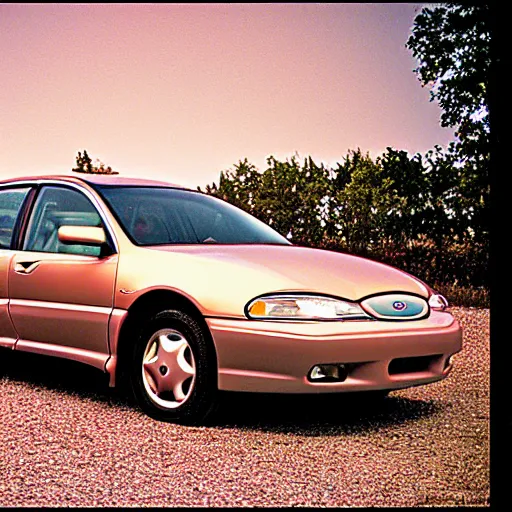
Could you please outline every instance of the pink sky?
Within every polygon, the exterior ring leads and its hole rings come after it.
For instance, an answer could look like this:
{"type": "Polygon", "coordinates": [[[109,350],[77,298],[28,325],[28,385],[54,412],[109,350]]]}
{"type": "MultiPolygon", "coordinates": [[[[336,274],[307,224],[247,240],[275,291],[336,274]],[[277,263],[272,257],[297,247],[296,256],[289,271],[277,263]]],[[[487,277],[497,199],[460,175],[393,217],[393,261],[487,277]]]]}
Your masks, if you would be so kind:
{"type": "Polygon", "coordinates": [[[246,157],[263,171],[268,155],[284,160],[298,153],[332,165],[356,147],[377,157],[388,145],[412,153],[425,152],[436,144],[445,145],[453,138],[453,131],[439,127],[440,108],[429,100],[429,91],[421,86],[412,70],[417,64],[405,46],[419,4],[131,4],[119,5],[0,4],[0,177],[50,173],[69,173],[78,152],[84,149],[124,175],[161,179],[193,187],[217,181],[220,173],[246,157]]]}

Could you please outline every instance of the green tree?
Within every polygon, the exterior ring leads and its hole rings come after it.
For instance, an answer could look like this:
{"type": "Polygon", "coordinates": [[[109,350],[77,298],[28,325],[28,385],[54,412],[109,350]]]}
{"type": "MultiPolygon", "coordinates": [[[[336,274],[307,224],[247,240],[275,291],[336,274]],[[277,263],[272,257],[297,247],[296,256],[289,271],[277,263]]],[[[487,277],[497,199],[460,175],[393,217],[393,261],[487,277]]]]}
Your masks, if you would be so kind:
{"type": "Polygon", "coordinates": [[[464,156],[470,158],[477,158],[488,150],[489,139],[488,84],[491,61],[490,52],[490,17],[489,8],[486,4],[472,5],[450,3],[423,8],[415,19],[412,33],[406,44],[420,63],[415,70],[423,86],[430,86],[431,101],[436,99],[443,110],[441,117],[441,125],[445,127],[454,127],[460,142],[460,148],[464,156]]]}
{"type": "Polygon", "coordinates": [[[110,166],[104,166],[106,165],[97,158],[94,164],[93,164],[91,159],[86,150],[84,150],[83,155],[80,151],[76,157],[76,166],[71,170],[78,173],[97,174],[109,174],[107,175],[119,174],[116,170],[114,172],[110,166]]]}
{"type": "MultiPolygon", "coordinates": [[[[233,170],[220,171],[219,186],[215,183],[205,186],[205,192],[220,198],[260,218],[261,216],[257,199],[256,199],[261,187],[261,175],[254,165],[246,159],[240,161],[235,165],[233,170]]],[[[201,191],[200,186],[197,190],[201,191]]]]}
{"type": "Polygon", "coordinates": [[[458,221],[461,226],[466,225],[469,218],[469,227],[478,242],[487,243],[489,231],[489,172],[490,150],[489,99],[489,80],[491,64],[491,19],[489,6],[484,4],[473,5],[449,3],[423,8],[415,19],[411,35],[406,44],[420,63],[415,70],[422,85],[430,87],[431,101],[436,99],[442,109],[441,126],[455,128],[456,140],[449,147],[444,156],[437,154],[435,159],[444,166],[451,166],[455,175],[456,186],[450,200],[454,215],[458,215],[458,221]]]}
{"type": "Polygon", "coordinates": [[[402,248],[412,239],[416,238],[425,232],[425,205],[427,201],[426,172],[420,155],[409,158],[407,152],[388,147],[386,152],[374,161],[368,154],[362,154],[361,150],[350,151],[342,163],[337,163],[337,167],[331,170],[331,191],[329,203],[329,221],[326,231],[326,238],[336,245],[356,254],[369,255],[379,251],[392,251],[395,246],[402,248]]]}
{"type": "Polygon", "coordinates": [[[356,254],[367,255],[372,249],[380,235],[378,217],[381,204],[386,201],[382,192],[388,183],[381,183],[380,169],[368,154],[363,155],[360,149],[349,151],[343,162],[337,163],[337,167],[332,170],[330,179],[329,222],[326,230],[329,238],[337,241],[340,248],[356,254]]]}
{"type": "Polygon", "coordinates": [[[318,166],[311,157],[306,158],[301,166],[297,154],[290,159],[282,162],[271,156],[267,160],[267,169],[263,172],[259,172],[254,165],[245,160],[240,162],[231,170],[221,172],[218,186],[214,183],[206,187],[206,192],[221,198],[241,208],[270,225],[282,235],[291,237],[295,244],[318,245],[323,241],[327,217],[325,205],[330,193],[327,169],[322,165],[318,166]]]}
{"type": "Polygon", "coordinates": [[[284,162],[280,162],[272,156],[267,159],[268,168],[263,174],[263,187],[260,196],[264,210],[271,213],[272,226],[285,235],[289,235],[294,243],[305,245],[319,245],[323,241],[326,221],[326,202],[329,198],[329,171],[322,165],[317,165],[310,156],[305,159],[301,167],[297,155],[284,162]]]}
{"type": "Polygon", "coordinates": [[[468,236],[469,217],[461,214],[459,206],[459,199],[457,195],[457,173],[454,167],[453,159],[439,146],[435,146],[432,150],[428,151],[424,157],[425,175],[425,188],[424,192],[425,202],[423,214],[425,226],[423,232],[439,249],[443,245],[445,238],[457,238],[462,239],[468,236]]]}

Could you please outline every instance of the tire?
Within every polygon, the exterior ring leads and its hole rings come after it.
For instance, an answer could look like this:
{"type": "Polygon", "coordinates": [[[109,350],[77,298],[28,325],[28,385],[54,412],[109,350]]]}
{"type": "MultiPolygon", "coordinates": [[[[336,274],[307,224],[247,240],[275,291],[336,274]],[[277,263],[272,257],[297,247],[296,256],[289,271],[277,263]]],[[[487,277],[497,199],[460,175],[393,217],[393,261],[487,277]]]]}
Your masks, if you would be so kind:
{"type": "Polygon", "coordinates": [[[197,320],[187,312],[176,310],[165,310],[155,315],[142,325],[132,349],[128,374],[129,384],[135,399],[140,408],[152,418],[162,421],[187,424],[201,424],[215,408],[217,403],[217,374],[215,352],[211,339],[197,320]]]}

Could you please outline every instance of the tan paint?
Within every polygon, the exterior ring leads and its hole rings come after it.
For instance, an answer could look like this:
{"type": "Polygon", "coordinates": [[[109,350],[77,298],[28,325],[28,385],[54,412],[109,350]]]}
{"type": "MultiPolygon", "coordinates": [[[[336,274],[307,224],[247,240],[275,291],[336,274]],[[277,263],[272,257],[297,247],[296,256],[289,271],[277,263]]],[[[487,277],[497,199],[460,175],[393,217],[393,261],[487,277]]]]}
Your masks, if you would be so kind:
{"type": "Polygon", "coordinates": [[[213,319],[206,320],[216,344],[219,369],[219,388],[223,390],[238,390],[264,392],[290,392],[297,393],[338,392],[374,389],[396,389],[443,379],[448,373],[444,368],[444,360],[462,349],[462,337],[459,325],[450,314],[434,312],[428,319],[412,322],[313,322],[302,325],[295,323],[266,322],[213,319]],[[329,363],[360,363],[347,380],[341,383],[312,383],[307,380],[307,374],[314,365],[329,363]],[[441,353],[441,358],[425,372],[401,375],[388,375],[387,367],[393,358],[425,356],[441,353]]]}
{"type": "Polygon", "coordinates": [[[16,349],[27,352],[36,353],[44,355],[54,356],[77,361],[83,363],[88,364],[104,371],[105,364],[108,358],[108,354],[99,353],[80,348],[36,342],[31,340],[26,340],[20,339],[17,344],[16,349]]]}
{"type": "Polygon", "coordinates": [[[106,238],[104,230],[100,227],[78,226],[61,226],[58,230],[58,238],[60,242],[67,243],[72,243],[96,245],[100,245],[106,242],[106,238]]]}
{"type": "Polygon", "coordinates": [[[10,310],[12,321],[21,339],[86,349],[95,352],[109,354],[108,333],[108,323],[112,307],[112,300],[117,264],[117,255],[102,259],[88,256],[19,251],[12,258],[9,274],[10,310]],[[17,264],[32,267],[35,262],[39,263],[29,274],[16,272],[17,264]]]}
{"type": "Polygon", "coordinates": [[[394,268],[369,260],[336,252],[292,246],[246,246],[208,245],[166,246],[147,248],[135,247],[130,244],[130,248],[122,245],[115,302],[116,307],[126,309],[144,291],[162,286],[178,291],[191,299],[205,316],[219,316],[245,318],[244,306],[258,295],[277,292],[308,292],[325,294],[356,301],[368,295],[392,291],[408,292],[428,297],[427,291],[417,280],[394,268]],[[138,290],[138,293],[120,295],[120,289],[138,290]]]}

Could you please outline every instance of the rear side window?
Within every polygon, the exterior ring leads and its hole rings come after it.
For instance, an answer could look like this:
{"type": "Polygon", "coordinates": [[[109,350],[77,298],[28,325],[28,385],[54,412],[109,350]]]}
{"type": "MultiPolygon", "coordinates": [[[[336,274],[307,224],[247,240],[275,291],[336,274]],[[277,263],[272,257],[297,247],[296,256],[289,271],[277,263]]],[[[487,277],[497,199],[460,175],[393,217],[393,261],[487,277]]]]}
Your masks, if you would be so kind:
{"type": "Polygon", "coordinates": [[[10,189],[0,189],[0,249],[9,249],[11,245],[15,223],[22,206],[24,200],[30,188],[12,188],[10,189]]]}

